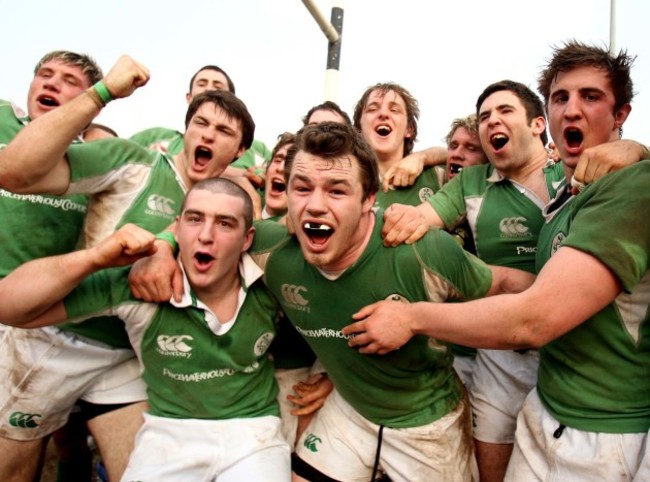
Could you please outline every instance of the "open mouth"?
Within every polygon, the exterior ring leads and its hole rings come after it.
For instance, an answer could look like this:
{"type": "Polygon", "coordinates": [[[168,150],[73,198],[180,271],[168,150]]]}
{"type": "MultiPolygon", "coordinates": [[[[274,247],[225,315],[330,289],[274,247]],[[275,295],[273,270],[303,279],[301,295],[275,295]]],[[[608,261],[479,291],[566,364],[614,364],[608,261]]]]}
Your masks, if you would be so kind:
{"type": "Polygon", "coordinates": [[[42,105],[48,107],[57,107],[59,106],[59,102],[55,99],[53,97],[47,96],[41,96],[36,100],[42,105]]]}
{"type": "Polygon", "coordinates": [[[389,135],[392,131],[392,130],[389,126],[385,125],[381,125],[376,128],[375,132],[379,135],[383,137],[385,137],[389,135]]]}
{"type": "Polygon", "coordinates": [[[494,150],[498,152],[499,151],[509,142],[509,138],[504,134],[494,134],[490,139],[490,143],[494,150]]]}
{"type": "Polygon", "coordinates": [[[332,236],[334,232],[333,228],[327,225],[319,223],[311,222],[305,222],[303,225],[303,230],[308,237],[311,243],[317,245],[322,245],[326,243],[328,239],[332,236]]]}
{"type": "Polygon", "coordinates": [[[197,163],[202,164],[207,164],[212,158],[212,151],[209,149],[205,147],[200,146],[196,148],[195,153],[195,159],[197,163]]]}
{"type": "Polygon", "coordinates": [[[567,128],[564,133],[566,144],[569,148],[578,148],[582,143],[584,138],[583,134],[579,129],[575,128],[567,128]]]}
{"type": "Polygon", "coordinates": [[[461,172],[464,166],[460,164],[450,163],[449,168],[449,173],[453,175],[456,175],[461,172]]]}
{"type": "Polygon", "coordinates": [[[206,253],[199,252],[195,253],[194,258],[198,267],[203,268],[207,267],[214,261],[214,257],[206,253]]]}
{"type": "Polygon", "coordinates": [[[271,191],[278,194],[282,193],[286,191],[286,184],[282,181],[276,180],[272,180],[271,185],[271,191]]]}

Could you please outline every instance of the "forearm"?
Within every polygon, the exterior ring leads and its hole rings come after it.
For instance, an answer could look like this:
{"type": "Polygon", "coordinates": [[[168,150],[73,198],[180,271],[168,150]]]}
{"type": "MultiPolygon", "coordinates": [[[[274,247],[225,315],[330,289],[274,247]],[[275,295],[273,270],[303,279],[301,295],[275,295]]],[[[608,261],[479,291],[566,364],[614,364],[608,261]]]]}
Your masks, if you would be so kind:
{"type": "Polygon", "coordinates": [[[445,165],[447,158],[447,149],[443,147],[431,147],[419,152],[423,157],[423,165],[429,167],[437,165],[445,165]]]}
{"type": "Polygon", "coordinates": [[[23,264],[0,281],[0,297],[4,300],[0,307],[0,322],[17,326],[22,325],[37,317],[61,300],[68,294],[87,276],[98,269],[93,260],[89,250],[81,250],[66,254],[34,260],[23,264]]]}
{"type": "Polygon", "coordinates": [[[411,304],[411,328],[414,333],[431,337],[448,342],[476,348],[497,349],[514,349],[539,347],[539,339],[531,334],[537,329],[534,325],[535,320],[529,317],[526,308],[516,301],[515,295],[503,295],[462,303],[439,303],[423,302],[411,304]]]}
{"type": "Polygon", "coordinates": [[[72,142],[86,126],[90,123],[100,110],[99,106],[91,96],[84,93],[67,103],[29,123],[0,153],[0,184],[4,189],[20,192],[29,192],[30,188],[52,173],[56,169],[64,169],[67,174],[67,165],[65,159],[65,151],[72,142]]]}
{"type": "Polygon", "coordinates": [[[511,268],[495,266],[490,266],[491,270],[492,270],[493,280],[490,290],[486,296],[490,296],[498,294],[519,293],[529,288],[535,282],[535,276],[531,273],[522,270],[511,268]]]}

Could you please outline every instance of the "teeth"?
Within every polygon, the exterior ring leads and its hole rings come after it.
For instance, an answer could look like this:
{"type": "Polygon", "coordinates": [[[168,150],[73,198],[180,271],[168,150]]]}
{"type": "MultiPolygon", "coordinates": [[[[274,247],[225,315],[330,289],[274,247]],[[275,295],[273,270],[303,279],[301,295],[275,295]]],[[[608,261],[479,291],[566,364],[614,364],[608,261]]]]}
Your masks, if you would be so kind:
{"type": "Polygon", "coordinates": [[[303,225],[305,229],[315,230],[326,231],[330,231],[331,227],[328,226],[323,224],[313,223],[308,222],[303,225]]]}
{"type": "Polygon", "coordinates": [[[503,134],[495,134],[490,138],[490,142],[494,148],[499,149],[501,149],[509,140],[507,136],[503,134]]]}

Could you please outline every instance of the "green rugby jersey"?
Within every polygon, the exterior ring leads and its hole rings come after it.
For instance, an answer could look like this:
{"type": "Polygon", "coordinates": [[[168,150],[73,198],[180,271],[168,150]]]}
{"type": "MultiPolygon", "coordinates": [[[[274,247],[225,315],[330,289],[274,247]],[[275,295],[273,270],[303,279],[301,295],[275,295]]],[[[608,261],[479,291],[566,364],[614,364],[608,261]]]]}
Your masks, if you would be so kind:
{"type": "Polygon", "coordinates": [[[553,417],[565,425],[587,431],[615,433],[645,432],[650,429],[650,327],[648,320],[650,297],[650,278],[648,274],[650,251],[650,228],[643,216],[650,202],[650,161],[643,161],[607,176],[588,186],[576,197],[561,194],[545,211],[547,221],[540,235],[537,257],[537,270],[541,269],[560,246],[567,246],[586,252],[607,266],[620,281],[624,291],[608,306],[569,332],[541,348],[538,390],[540,398],[553,417]]]}
{"type": "MultiPolygon", "coordinates": [[[[0,277],[4,276],[23,263],[38,258],[70,252],[76,249],[87,210],[88,200],[86,196],[57,196],[41,194],[17,194],[0,189],[0,217],[2,224],[0,231],[0,277]]],[[[11,103],[0,100],[0,149],[4,148],[29,121],[29,118],[19,113],[11,103]]]]}
{"type": "Polygon", "coordinates": [[[287,234],[285,227],[271,222],[259,222],[250,255],[265,269],[265,281],[282,306],[286,315],[308,342],[325,368],[338,391],[361,415],[373,422],[391,427],[411,427],[427,424],[442,417],[455,407],[462,397],[463,389],[452,367],[452,355],[446,344],[424,336],[416,336],[400,349],[383,356],[360,354],[356,348],[350,348],[340,330],[354,321],[350,317],[362,307],[380,300],[393,300],[405,302],[429,301],[442,302],[453,299],[467,299],[481,297],[490,289],[492,274],[485,264],[463,250],[449,234],[441,230],[432,231],[415,244],[389,248],[383,246],[381,235],[383,212],[379,211],[371,239],[360,258],[335,280],[327,279],[317,268],[304,261],[297,239],[287,234]]]}
{"type": "MultiPolygon", "coordinates": [[[[466,167],[429,200],[449,231],[459,225],[463,220],[467,220],[473,235],[477,255],[488,264],[517,268],[530,272],[534,272],[535,255],[538,235],[544,221],[541,212],[544,205],[543,201],[523,186],[500,175],[491,164],[466,167]]],[[[544,172],[549,198],[553,199],[564,178],[563,167],[559,162],[544,167],[544,172]]]]}
{"type": "Polygon", "coordinates": [[[275,336],[278,305],[260,280],[261,271],[246,255],[240,265],[242,284],[239,304],[234,323],[220,322],[209,308],[196,297],[185,278],[185,295],[180,303],[145,303],[133,298],[128,285],[128,267],[104,270],[89,277],[64,300],[69,320],[76,322],[98,315],[116,315],[124,321],[143,370],[142,377],[146,384],[150,413],[160,417],[207,419],[216,420],[279,415],[273,365],[268,354],[268,347],[275,336]]]}
{"type": "Polygon", "coordinates": [[[389,191],[384,192],[380,189],[376,197],[376,206],[385,209],[390,205],[396,203],[411,205],[416,206],[427,200],[436,192],[441,189],[436,171],[433,167],[423,170],[423,171],[412,186],[404,187],[391,187],[389,191]]]}
{"type": "MultiPolygon", "coordinates": [[[[159,153],[147,150],[127,140],[116,138],[108,138],[89,143],[70,146],[66,152],[70,167],[70,185],[66,194],[86,194],[91,195],[81,245],[94,246],[126,223],[133,223],[154,233],[162,231],[173,222],[180,209],[186,188],[171,159],[159,153]]],[[[89,320],[81,324],[65,324],[60,328],[117,347],[129,347],[129,340],[123,324],[119,319],[98,318],[89,320]]]]}

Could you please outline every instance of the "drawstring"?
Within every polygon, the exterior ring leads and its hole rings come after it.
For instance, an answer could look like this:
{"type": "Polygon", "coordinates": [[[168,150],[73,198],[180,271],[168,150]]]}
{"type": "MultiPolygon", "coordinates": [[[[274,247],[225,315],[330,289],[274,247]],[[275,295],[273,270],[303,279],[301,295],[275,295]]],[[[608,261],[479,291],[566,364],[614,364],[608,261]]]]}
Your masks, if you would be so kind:
{"type": "Polygon", "coordinates": [[[554,438],[558,439],[562,436],[563,432],[566,427],[566,425],[562,424],[560,424],[558,428],[554,431],[553,436],[554,438]]]}
{"type": "Polygon", "coordinates": [[[380,424],[378,435],[378,439],[375,459],[371,478],[371,482],[375,482],[375,479],[378,471],[380,458],[384,426],[380,424]]]}

